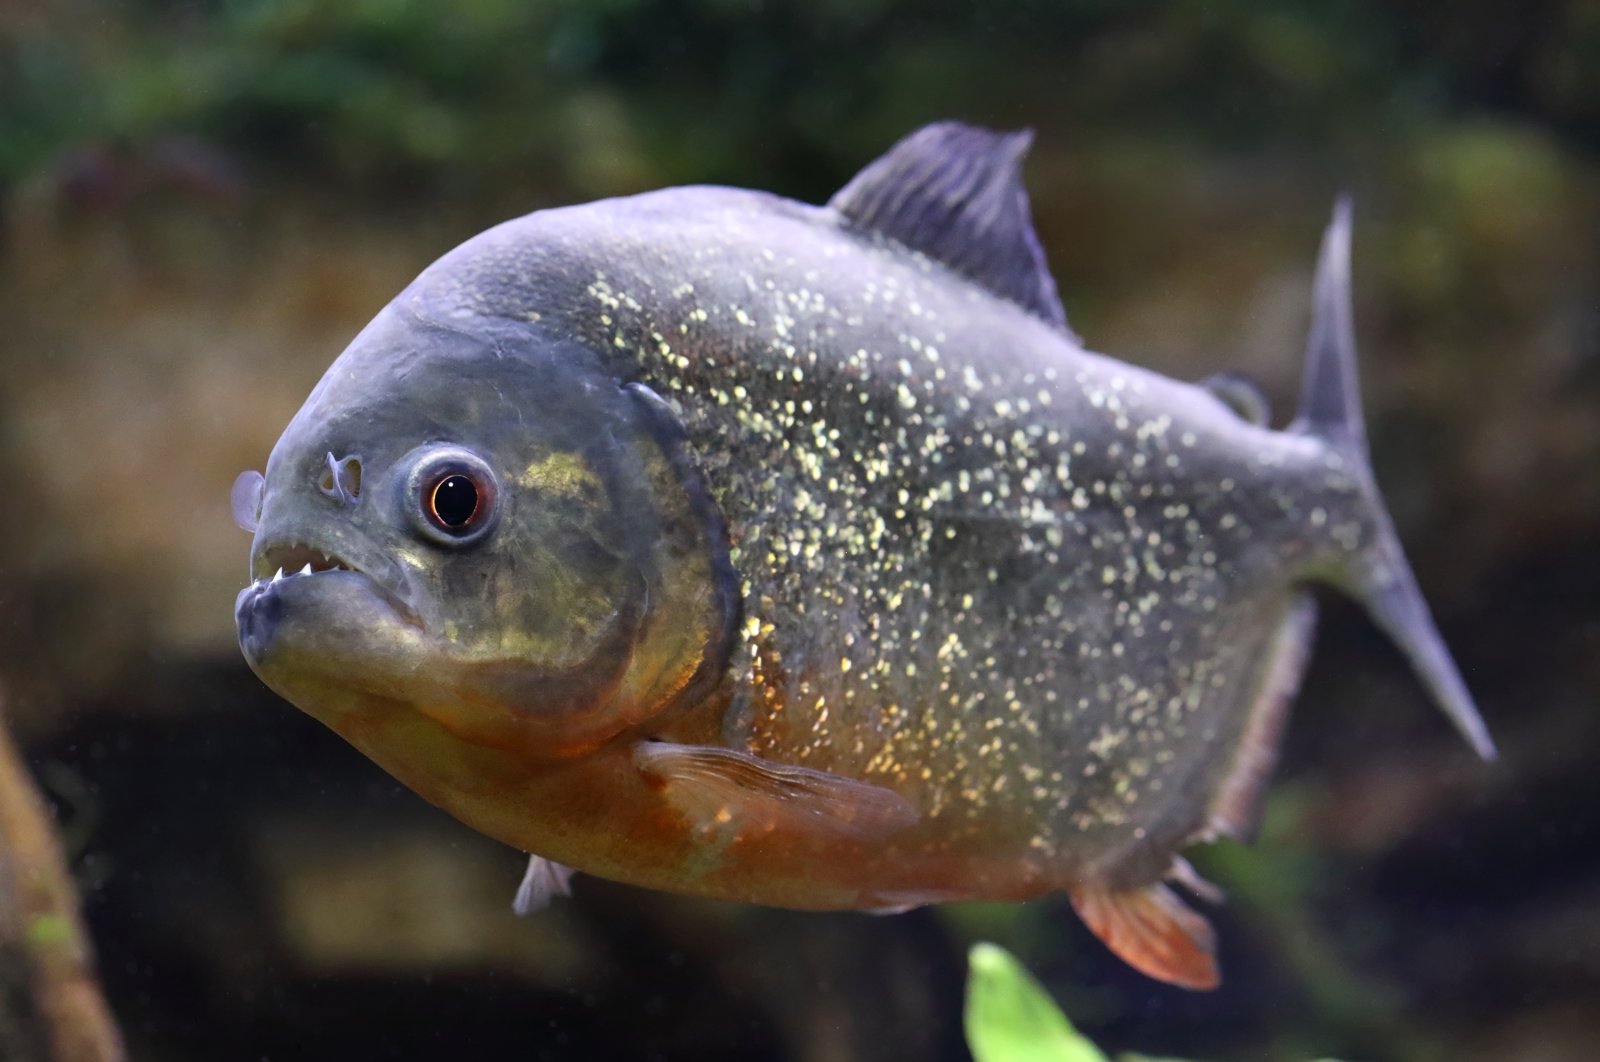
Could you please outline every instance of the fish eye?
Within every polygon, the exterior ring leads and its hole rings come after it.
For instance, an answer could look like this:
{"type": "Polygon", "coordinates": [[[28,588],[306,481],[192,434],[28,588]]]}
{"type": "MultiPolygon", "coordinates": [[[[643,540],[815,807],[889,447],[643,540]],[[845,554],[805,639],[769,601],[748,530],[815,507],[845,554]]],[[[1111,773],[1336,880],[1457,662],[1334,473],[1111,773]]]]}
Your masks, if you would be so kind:
{"type": "Polygon", "coordinates": [[[494,474],[485,462],[467,450],[450,446],[433,450],[423,456],[413,467],[409,497],[413,500],[415,521],[425,536],[437,543],[454,546],[464,545],[478,540],[488,531],[496,515],[498,492],[494,474]]]}
{"type": "Polygon", "coordinates": [[[435,523],[445,530],[456,531],[467,528],[480,511],[482,498],[478,489],[471,477],[460,473],[452,473],[440,481],[433,487],[429,500],[429,514],[435,523]]]}

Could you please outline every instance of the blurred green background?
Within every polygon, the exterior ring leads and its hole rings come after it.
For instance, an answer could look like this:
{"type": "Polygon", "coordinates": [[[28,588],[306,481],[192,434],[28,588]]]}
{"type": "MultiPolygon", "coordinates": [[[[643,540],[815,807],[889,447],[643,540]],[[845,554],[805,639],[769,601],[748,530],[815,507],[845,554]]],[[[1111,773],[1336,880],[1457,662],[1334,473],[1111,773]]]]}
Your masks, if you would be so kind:
{"type": "Polygon", "coordinates": [[[12,723],[63,823],[110,995],[138,1059],[296,1058],[961,1059],[960,990],[967,943],[996,938],[1019,954],[1103,1047],[1200,1058],[1592,1059],[1600,1036],[1600,362],[1600,6],[1592,2],[1279,4],[861,0],[554,3],[511,0],[204,0],[130,3],[45,0],[0,6],[0,482],[0,669],[12,723]],[[1117,965],[1058,902],[920,912],[897,918],[801,915],[671,899],[581,877],[574,900],[520,923],[508,911],[521,860],[434,811],[251,678],[234,648],[231,612],[249,541],[229,520],[226,491],[239,469],[260,467],[278,433],[343,343],[424,265],[483,226],[529,210],[682,182],[735,183],[818,202],[907,130],[946,117],[1039,131],[1027,173],[1041,234],[1074,326],[1092,347],[1189,379],[1238,368],[1259,377],[1282,417],[1297,381],[1314,247],[1335,193],[1355,193],[1357,322],[1375,465],[1426,593],[1505,753],[1496,766],[1473,763],[1393,654],[1352,608],[1330,601],[1260,845],[1199,852],[1196,860],[1234,896],[1217,914],[1226,984],[1203,997],[1156,985],[1117,965]]]}

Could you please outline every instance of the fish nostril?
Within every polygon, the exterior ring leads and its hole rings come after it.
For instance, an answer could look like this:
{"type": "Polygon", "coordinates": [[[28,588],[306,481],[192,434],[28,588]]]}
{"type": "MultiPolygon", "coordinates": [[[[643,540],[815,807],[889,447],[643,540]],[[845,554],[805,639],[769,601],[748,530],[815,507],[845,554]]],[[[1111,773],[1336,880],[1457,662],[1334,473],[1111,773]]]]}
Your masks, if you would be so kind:
{"type": "Polygon", "coordinates": [[[355,504],[360,498],[362,468],[360,455],[354,455],[338,458],[330,451],[325,456],[325,467],[319,480],[319,488],[322,492],[347,504],[355,504]]]}

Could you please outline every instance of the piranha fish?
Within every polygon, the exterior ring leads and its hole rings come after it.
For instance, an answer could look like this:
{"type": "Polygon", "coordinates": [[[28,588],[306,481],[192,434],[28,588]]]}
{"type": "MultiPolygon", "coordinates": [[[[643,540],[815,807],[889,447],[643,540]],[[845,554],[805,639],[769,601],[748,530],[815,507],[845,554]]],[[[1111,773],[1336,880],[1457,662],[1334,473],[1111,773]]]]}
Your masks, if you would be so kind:
{"type": "Polygon", "coordinates": [[[243,654],[260,678],[426,798],[482,832],[533,855],[516,905],[525,911],[564,891],[573,870],[662,890],[793,908],[892,911],[953,900],[1026,900],[1059,890],[1110,949],[1147,975],[1197,989],[1218,983],[1212,928],[1170,886],[1208,893],[1178,852],[1193,841],[1250,836],[1312,629],[1311,585],[1329,584],[1363,604],[1480,755],[1494,754],[1489,735],[1431,621],[1372,479],[1359,404],[1350,309],[1348,204],[1338,205],[1321,250],[1301,409],[1291,425],[1271,430],[1261,402],[1233,378],[1182,383],[1087,350],[1066,322],[1018,173],[1030,138],[945,122],[909,135],[820,208],[753,191],[691,186],[531,214],[477,235],[424,270],[340,354],[276,444],[265,469],[235,484],[235,515],[256,537],[235,617],[243,654]]]}

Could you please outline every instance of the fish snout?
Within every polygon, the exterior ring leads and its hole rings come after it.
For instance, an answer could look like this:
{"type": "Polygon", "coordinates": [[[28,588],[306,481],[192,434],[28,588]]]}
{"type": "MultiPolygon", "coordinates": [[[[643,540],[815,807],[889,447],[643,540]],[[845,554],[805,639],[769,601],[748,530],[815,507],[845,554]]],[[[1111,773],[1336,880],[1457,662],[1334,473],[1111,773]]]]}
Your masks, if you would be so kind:
{"type": "Polygon", "coordinates": [[[235,613],[238,640],[242,651],[253,668],[260,664],[283,616],[283,602],[279,595],[269,592],[270,584],[265,581],[256,581],[242,589],[236,598],[235,613]]]}

